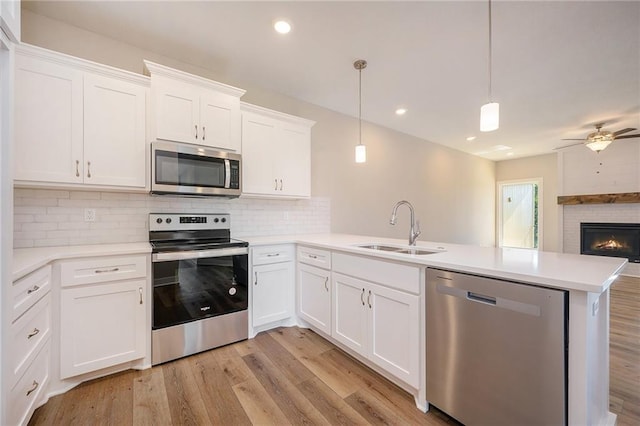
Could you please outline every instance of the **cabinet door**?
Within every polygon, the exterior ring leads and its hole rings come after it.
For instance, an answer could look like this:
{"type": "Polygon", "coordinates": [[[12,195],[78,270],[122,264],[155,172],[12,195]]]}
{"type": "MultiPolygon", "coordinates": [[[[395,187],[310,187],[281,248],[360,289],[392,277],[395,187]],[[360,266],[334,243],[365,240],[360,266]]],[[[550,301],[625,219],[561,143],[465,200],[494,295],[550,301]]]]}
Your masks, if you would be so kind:
{"type": "Polygon", "coordinates": [[[61,294],[61,344],[61,378],[66,378],[93,371],[144,357],[146,336],[150,332],[145,320],[145,306],[148,302],[145,279],[62,289],[61,294]]]}
{"type": "Polygon", "coordinates": [[[152,84],[152,90],[154,94],[156,131],[156,138],[187,143],[197,143],[202,131],[199,125],[199,105],[200,99],[198,91],[192,86],[184,84],[179,84],[160,77],[154,77],[152,84]]]}
{"type": "Polygon", "coordinates": [[[238,98],[228,95],[212,92],[205,92],[201,95],[200,102],[200,119],[201,131],[199,143],[207,146],[240,152],[240,141],[241,121],[238,98]]]}
{"type": "Polygon", "coordinates": [[[282,183],[278,188],[278,194],[287,196],[306,197],[310,197],[310,129],[302,126],[296,126],[284,123],[279,126],[279,130],[277,134],[277,149],[278,154],[275,159],[276,164],[275,169],[275,174],[278,179],[282,179],[282,183]]]}
{"type": "Polygon", "coordinates": [[[145,115],[147,88],[124,81],[85,73],[84,82],[84,183],[136,187],[145,187],[146,167],[145,115]]]}
{"type": "Polygon", "coordinates": [[[18,180],[66,183],[83,183],[83,74],[79,70],[16,54],[15,85],[15,109],[14,178],[18,180]]]}
{"type": "Polygon", "coordinates": [[[325,270],[298,263],[298,312],[301,318],[310,324],[329,335],[331,334],[331,293],[330,272],[325,270]]]}
{"type": "Polygon", "coordinates": [[[378,365],[415,388],[419,388],[419,343],[420,339],[419,330],[419,296],[402,292],[371,283],[367,295],[368,307],[370,311],[370,330],[371,338],[369,348],[368,358],[378,365]]]}
{"type": "Polygon", "coordinates": [[[278,184],[273,172],[274,159],[279,153],[275,151],[273,146],[276,133],[276,122],[273,120],[249,113],[244,113],[242,119],[242,146],[243,164],[242,168],[243,178],[243,193],[258,194],[274,194],[277,192],[278,184]]]}
{"type": "Polygon", "coordinates": [[[368,287],[368,283],[360,280],[332,272],[333,290],[334,294],[333,305],[332,337],[359,353],[366,356],[368,344],[367,329],[367,308],[366,291],[368,287]]]}
{"type": "Polygon", "coordinates": [[[292,315],[292,295],[294,291],[294,266],[293,262],[283,262],[281,263],[256,266],[253,268],[252,315],[252,323],[253,327],[288,318],[292,315]]]}

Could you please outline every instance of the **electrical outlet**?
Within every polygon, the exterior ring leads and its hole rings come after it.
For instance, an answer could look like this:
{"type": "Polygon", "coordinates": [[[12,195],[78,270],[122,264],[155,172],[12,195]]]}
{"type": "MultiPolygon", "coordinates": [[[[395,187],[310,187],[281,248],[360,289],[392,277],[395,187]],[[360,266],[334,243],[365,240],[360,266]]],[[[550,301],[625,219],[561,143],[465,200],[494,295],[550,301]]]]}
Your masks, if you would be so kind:
{"type": "Polygon", "coordinates": [[[85,208],[84,211],[84,221],[87,222],[95,222],[96,218],[96,210],[91,208],[85,208]]]}

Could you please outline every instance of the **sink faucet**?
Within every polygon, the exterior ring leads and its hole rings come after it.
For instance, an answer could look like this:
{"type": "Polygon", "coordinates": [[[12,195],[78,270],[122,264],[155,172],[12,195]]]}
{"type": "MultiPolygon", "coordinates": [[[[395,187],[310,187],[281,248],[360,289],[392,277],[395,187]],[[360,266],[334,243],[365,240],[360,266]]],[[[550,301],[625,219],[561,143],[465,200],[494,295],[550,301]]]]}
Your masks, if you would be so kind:
{"type": "Polygon", "coordinates": [[[416,224],[413,207],[409,201],[402,200],[397,202],[393,208],[390,220],[390,225],[395,225],[397,220],[397,210],[400,205],[406,205],[410,210],[410,216],[411,224],[409,238],[409,245],[415,245],[417,238],[421,233],[419,222],[418,220],[416,224]]]}

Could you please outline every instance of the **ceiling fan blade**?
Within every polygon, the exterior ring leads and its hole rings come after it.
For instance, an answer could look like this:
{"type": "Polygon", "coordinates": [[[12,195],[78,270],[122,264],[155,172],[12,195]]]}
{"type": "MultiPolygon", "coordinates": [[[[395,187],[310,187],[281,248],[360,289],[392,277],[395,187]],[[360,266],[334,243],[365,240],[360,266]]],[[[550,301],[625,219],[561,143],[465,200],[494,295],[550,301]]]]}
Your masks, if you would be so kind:
{"type": "MultiPolygon", "coordinates": [[[[557,147],[552,149],[555,150],[559,150],[570,147],[579,145],[583,145],[584,139],[583,142],[579,143],[576,143],[568,145],[557,147]]],[[[563,139],[566,140],[578,140],[576,139],[563,139]]]]}
{"type": "Polygon", "coordinates": [[[634,135],[629,135],[617,136],[616,135],[615,140],[621,139],[632,138],[636,138],[640,137],[640,134],[632,134],[634,135]]]}
{"type": "Polygon", "coordinates": [[[622,129],[615,132],[613,132],[614,137],[618,137],[617,136],[630,131],[637,130],[636,128],[624,128],[626,129],[622,129]]]}

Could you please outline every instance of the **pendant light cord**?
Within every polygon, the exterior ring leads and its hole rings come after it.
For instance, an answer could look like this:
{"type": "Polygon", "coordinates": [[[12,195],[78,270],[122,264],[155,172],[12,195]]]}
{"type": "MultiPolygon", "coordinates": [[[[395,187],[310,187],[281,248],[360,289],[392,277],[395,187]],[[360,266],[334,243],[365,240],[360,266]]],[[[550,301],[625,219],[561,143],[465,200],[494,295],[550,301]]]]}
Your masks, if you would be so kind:
{"type": "Polygon", "coordinates": [[[362,109],[361,84],[361,80],[362,68],[360,68],[359,71],[359,142],[360,146],[362,143],[362,139],[361,137],[362,133],[361,129],[362,129],[361,109],[362,109]]]}
{"type": "Polygon", "coordinates": [[[492,102],[492,7],[491,0],[488,0],[489,30],[488,35],[489,33],[488,54],[488,71],[489,77],[488,88],[489,102],[492,102]]]}

